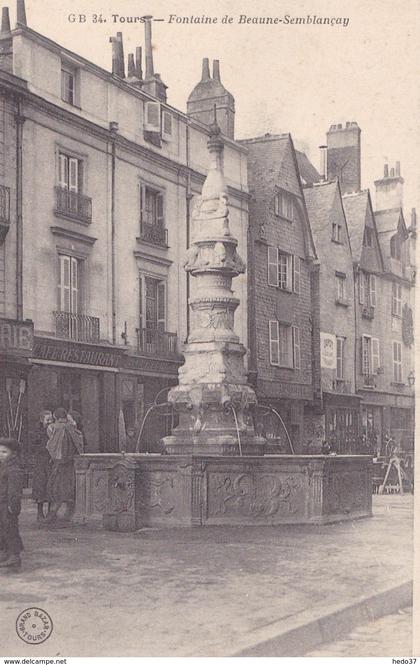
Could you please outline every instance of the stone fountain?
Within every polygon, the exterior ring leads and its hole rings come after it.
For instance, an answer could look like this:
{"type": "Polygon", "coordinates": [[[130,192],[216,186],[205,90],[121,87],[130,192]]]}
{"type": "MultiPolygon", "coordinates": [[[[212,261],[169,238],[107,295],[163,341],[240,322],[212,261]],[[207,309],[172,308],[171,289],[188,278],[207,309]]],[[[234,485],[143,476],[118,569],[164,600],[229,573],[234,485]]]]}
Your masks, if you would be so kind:
{"type": "Polygon", "coordinates": [[[84,521],[100,518],[106,528],[114,530],[134,530],[144,527],[167,526],[321,524],[372,515],[371,458],[367,456],[283,455],[264,455],[265,440],[255,433],[252,412],[257,402],[255,392],[247,383],[244,362],[245,349],[234,331],[234,313],[240,302],[232,293],[232,280],[246,269],[237,251],[237,241],[230,231],[228,199],[222,168],[223,140],[216,122],[211,128],[208,144],[211,164],[199,199],[193,213],[193,239],[184,264],[185,269],[195,278],[196,288],[189,304],[191,315],[191,330],[185,350],[185,363],[179,372],[179,385],[171,389],[168,398],[178,415],[179,423],[171,435],[164,439],[166,455],[129,454],[119,453],[82,455],[76,462],[76,517],[84,521]]]}

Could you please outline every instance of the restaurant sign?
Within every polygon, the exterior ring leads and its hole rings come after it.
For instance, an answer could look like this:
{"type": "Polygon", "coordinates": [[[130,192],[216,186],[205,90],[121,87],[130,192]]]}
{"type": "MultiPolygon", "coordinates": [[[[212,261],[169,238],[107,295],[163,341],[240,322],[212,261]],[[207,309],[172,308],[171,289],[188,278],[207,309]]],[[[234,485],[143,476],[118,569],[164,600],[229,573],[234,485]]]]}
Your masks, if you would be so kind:
{"type": "Polygon", "coordinates": [[[31,320],[21,321],[6,319],[0,319],[0,353],[14,354],[19,355],[29,355],[33,348],[34,335],[33,332],[33,324],[31,320]]]}
{"type": "Polygon", "coordinates": [[[123,353],[118,350],[117,352],[99,347],[100,348],[68,343],[64,344],[56,343],[50,340],[42,340],[37,338],[34,348],[33,358],[38,359],[78,364],[85,364],[108,368],[119,368],[121,357],[123,353]]]}

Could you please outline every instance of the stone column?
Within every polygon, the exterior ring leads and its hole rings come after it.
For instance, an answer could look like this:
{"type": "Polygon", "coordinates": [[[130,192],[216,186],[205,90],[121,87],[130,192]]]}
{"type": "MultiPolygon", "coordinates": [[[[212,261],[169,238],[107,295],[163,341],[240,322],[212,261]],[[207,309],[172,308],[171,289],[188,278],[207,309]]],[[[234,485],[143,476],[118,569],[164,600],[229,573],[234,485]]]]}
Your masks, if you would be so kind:
{"type": "Polygon", "coordinates": [[[237,241],[230,232],[227,190],[222,171],[222,157],[224,146],[219,127],[215,122],[210,128],[210,137],[208,143],[210,166],[201,195],[194,209],[192,217],[192,243],[183,266],[197,281],[195,295],[189,301],[191,316],[191,330],[185,350],[185,364],[179,369],[179,385],[170,391],[168,398],[179,415],[179,425],[171,436],[165,437],[164,443],[168,453],[233,455],[244,454],[263,454],[264,439],[255,435],[251,412],[256,403],[255,391],[248,385],[243,360],[246,350],[234,331],[234,313],[240,302],[232,293],[232,279],[245,271],[245,265],[237,252],[237,241]]]}

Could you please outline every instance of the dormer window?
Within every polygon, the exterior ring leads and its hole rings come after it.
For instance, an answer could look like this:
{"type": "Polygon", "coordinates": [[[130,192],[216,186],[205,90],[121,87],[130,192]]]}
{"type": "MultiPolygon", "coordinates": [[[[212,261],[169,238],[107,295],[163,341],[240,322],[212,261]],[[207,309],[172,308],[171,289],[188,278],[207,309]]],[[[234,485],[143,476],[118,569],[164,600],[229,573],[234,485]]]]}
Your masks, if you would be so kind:
{"type": "Polygon", "coordinates": [[[341,243],[342,241],[342,228],[340,224],[334,223],[332,225],[332,241],[336,242],[337,243],[341,243]]]}
{"type": "Polygon", "coordinates": [[[162,116],[162,138],[166,141],[171,141],[173,137],[173,118],[171,114],[166,111],[163,111],[162,116]]]}
{"type": "Polygon", "coordinates": [[[173,134],[174,122],[172,114],[165,110],[163,110],[159,102],[149,101],[145,104],[144,138],[160,148],[162,140],[167,142],[173,140],[173,134]]]}
{"type": "Polygon", "coordinates": [[[280,216],[292,222],[295,218],[295,208],[294,203],[292,197],[288,195],[283,192],[276,192],[274,199],[274,211],[276,216],[280,216]]]}
{"type": "Polygon", "coordinates": [[[395,234],[391,239],[390,243],[391,257],[397,260],[401,260],[401,243],[400,238],[398,234],[395,234]]]}
{"type": "Polygon", "coordinates": [[[67,103],[72,105],[76,105],[77,91],[77,69],[74,68],[66,63],[63,62],[61,68],[61,99],[67,103]]]}
{"type": "Polygon", "coordinates": [[[160,132],[160,126],[161,128],[160,119],[160,104],[157,102],[146,102],[145,109],[145,130],[152,132],[160,132]]]}

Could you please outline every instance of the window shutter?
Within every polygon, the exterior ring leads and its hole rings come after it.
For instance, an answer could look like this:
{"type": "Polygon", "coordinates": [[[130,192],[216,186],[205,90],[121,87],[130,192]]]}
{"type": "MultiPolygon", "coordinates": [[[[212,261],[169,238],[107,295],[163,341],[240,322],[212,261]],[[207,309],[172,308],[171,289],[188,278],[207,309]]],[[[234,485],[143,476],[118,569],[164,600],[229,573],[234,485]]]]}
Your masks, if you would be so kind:
{"type": "Polygon", "coordinates": [[[369,375],[371,372],[371,357],[370,338],[364,335],[361,340],[361,349],[362,371],[362,375],[369,375]]]}
{"type": "Polygon", "coordinates": [[[78,192],[79,188],[79,164],[77,159],[73,158],[68,158],[69,178],[69,190],[74,192],[78,192]]]}
{"type": "Polygon", "coordinates": [[[294,325],[292,329],[293,339],[293,352],[294,366],[297,370],[301,368],[300,347],[300,329],[294,325]]]}
{"type": "Polygon", "coordinates": [[[173,135],[173,119],[171,114],[165,111],[163,111],[163,118],[162,116],[163,127],[162,136],[167,140],[171,140],[173,135]]]}
{"type": "Polygon", "coordinates": [[[60,270],[60,279],[59,290],[60,296],[59,301],[60,311],[65,312],[71,312],[70,304],[71,306],[70,281],[70,273],[71,269],[70,264],[70,256],[61,255],[59,256],[60,270]]]}
{"type": "Polygon", "coordinates": [[[287,259],[287,267],[286,284],[286,288],[291,291],[293,290],[293,256],[288,254],[287,259]]]}
{"type": "Polygon", "coordinates": [[[157,218],[157,222],[159,226],[163,227],[164,223],[164,197],[162,193],[158,193],[156,199],[157,218]]]}
{"type": "Polygon", "coordinates": [[[145,317],[145,301],[144,303],[145,296],[145,292],[144,277],[139,273],[139,319],[140,329],[143,329],[145,326],[144,315],[145,317]]]}
{"type": "Polygon", "coordinates": [[[274,365],[279,365],[279,359],[280,361],[279,352],[279,325],[278,321],[272,320],[269,323],[269,343],[270,363],[274,365]]]}
{"type": "Polygon", "coordinates": [[[70,276],[71,298],[71,312],[77,315],[79,308],[79,265],[77,259],[71,256],[70,265],[70,276]]]}
{"type": "Polygon", "coordinates": [[[165,332],[166,328],[166,286],[165,282],[159,282],[157,286],[157,329],[162,332],[165,332]]]}
{"type": "Polygon", "coordinates": [[[274,211],[276,215],[280,215],[280,194],[276,193],[274,197],[274,211]]]}
{"type": "Polygon", "coordinates": [[[376,279],[375,275],[371,274],[370,277],[370,304],[372,307],[376,307],[376,279]]]}
{"type": "Polygon", "coordinates": [[[278,249],[274,247],[268,246],[268,285],[273,286],[279,286],[278,263],[278,249]]]}
{"type": "Polygon", "coordinates": [[[338,379],[344,379],[344,339],[340,337],[336,337],[336,361],[337,359],[336,368],[336,375],[338,379]]]}
{"type": "Polygon", "coordinates": [[[68,159],[66,155],[59,153],[59,186],[67,189],[69,181],[68,176],[68,159]]]}
{"type": "Polygon", "coordinates": [[[360,304],[365,304],[365,276],[363,272],[359,272],[359,300],[360,304]]]}
{"type": "Polygon", "coordinates": [[[145,128],[147,131],[158,132],[160,131],[160,106],[158,102],[153,102],[149,101],[151,102],[146,102],[145,113],[146,117],[145,128]]]}
{"type": "Polygon", "coordinates": [[[293,276],[293,289],[295,293],[300,294],[300,287],[301,265],[301,258],[297,256],[293,256],[294,275],[293,276]]]}
{"type": "Polygon", "coordinates": [[[139,188],[139,192],[140,214],[140,219],[141,223],[146,221],[145,212],[145,187],[144,185],[140,183],[139,188]]]}
{"type": "Polygon", "coordinates": [[[371,342],[372,356],[372,372],[376,374],[378,370],[381,365],[380,364],[380,352],[379,339],[377,338],[372,338],[371,342]]]}

